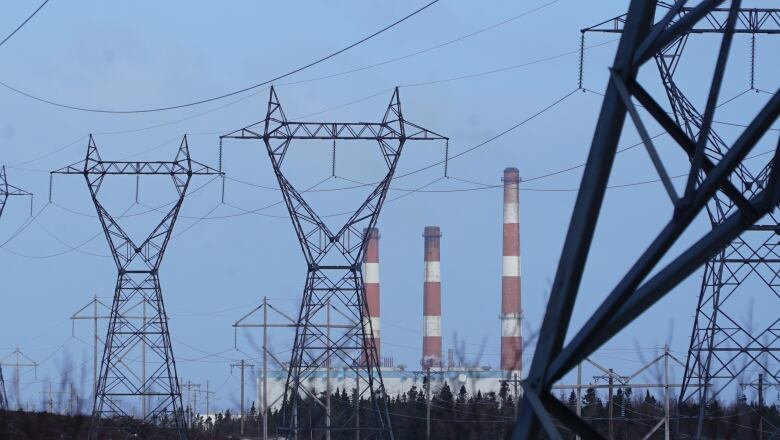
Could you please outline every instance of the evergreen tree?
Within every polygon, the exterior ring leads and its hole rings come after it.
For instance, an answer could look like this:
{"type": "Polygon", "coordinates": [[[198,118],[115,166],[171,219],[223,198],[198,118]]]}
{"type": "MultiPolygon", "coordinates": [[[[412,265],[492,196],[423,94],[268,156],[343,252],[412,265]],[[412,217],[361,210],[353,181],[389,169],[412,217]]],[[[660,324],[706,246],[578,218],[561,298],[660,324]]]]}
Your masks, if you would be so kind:
{"type": "Polygon", "coordinates": [[[457,401],[460,405],[466,402],[467,394],[466,388],[462,384],[458,393],[457,401]]]}
{"type": "Polygon", "coordinates": [[[644,401],[644,403],[655,406],[657,403],[656,398],[649,393],[649,390],[646,390],[646,395],[644,401]]]}
{"type": "Polygon", "coordinates": [[[447,385],[446,381],[439,392],[439,399],[443,402],[447,404],[448,406],[452,404],[454,399],[453,400],[453,395],[448,384],[447,385]]]}
{"type": "Polygon", "coordinates": [[[574,390],[572,390],[570,394],[568,399],[567,404],[570,408],[576,408],[577,404],[577,399],[576,394],[574,390]]]}
{"type": "Polygon", "coordinates": [[[506,400],[506,399],[509,394],[509,385],[507,381],[502,381],[500,387],[498,395],[500,399],[500,400],[503,404],[506,400]]]}

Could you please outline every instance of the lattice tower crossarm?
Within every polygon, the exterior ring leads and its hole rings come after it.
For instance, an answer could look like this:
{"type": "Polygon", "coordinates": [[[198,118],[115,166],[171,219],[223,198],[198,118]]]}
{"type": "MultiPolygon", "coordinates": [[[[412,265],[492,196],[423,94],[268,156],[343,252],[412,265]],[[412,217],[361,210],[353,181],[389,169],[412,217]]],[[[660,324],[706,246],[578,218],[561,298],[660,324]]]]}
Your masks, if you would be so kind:
{"type": "Polygon", "coordinates": [[[378,356],[372,338],[374,333],[367,307],[361,267],[369,238],[365,232],[374,228],[406,141],[429,140],[447,140],[443,136],[404,119],[397,87],[381,122],[299,122],[287,120],[274,88],[272,87],[266,117],[262,122],[227,134],[222,138],[255,139],[264,142],[308,267],[282,407],[281,431],[288,439],[313,433],[318,436],[332,432],[357,431],[361,439],[372,438],[391,439],[393,436],[378,356]],[[297,189],[285,176],[283,169],[284,160],[292,141],[305,140],[344,141],[365,140],[378,142],[387,171],[359,207],[338,230],[330,229],[297,189]],[[355,392],[351,403],[338,402],[330,412],[320,395],[312,395],[311,386],[316,370],[330,366],[334,368],[340,366],[346,369],[345,375],[353,378],[355,392]],[[363,399],[370,405],[367,409],[358,404],[363,399]],[[328,314],[330,304],[337,313],[328,314]]]}
{"type": "MultiPolygon", "coordinates": [[[[541,428],[549,438],[562,438],[553,417],[582,438],[602,438],[601,434],[551,394],[552,386],[597,349],[617,334],[732,241],[767,214],[774,211],[780,201],[780,169],[768,170],[765,183],[750,194],[737,187],[732,178],[759,141],[767,135],[780,116],[780,91],[775,91],[756,111],[734,141],[727,143],[726,154],[711,156],[708,151],[711,128],[739,11],[739,1],[732,2],[702,115],[702,130],[693,138],[686,129],[685,122],[670,115],[639,81],[639,71],[669,44],[686,35],[719,6],[722,1],[704,1],[686,10],[684,0],[661,10],[660,20],[656,20],[656,2],[631,0],[621,36],[570,222],[530,370],[523,386],[524,396],[513,439],[536,439],[541,428]],[[569,335],[569,327],[589,253],[626,118],[630,118],[638,132],[668,195],[671,207],[668,220],[657,232],[650,232],[649,244],[636,260],[631,260],[615,285],[575,334],[569,335]],[[690,161],[689,184],[679,196],[643,122],[648,117],[662,127],[690,161]],[[722,195],[734,205],[727,217],[689,244],[675,245],[699,216],[722,195]],[[647,113],[640,115],[638,105],[647,113]]],[[[779,144],[772,160],[780,158],[779,144]]]]}
{"type": "Polygon", "coordinates": [[[192,177],[198,175],[223,175],[219,171],[191,159],[186,134],[183,138],[174,161],[103,161],[94,140],[90,134],[86,159],[52,172],[52,174],[76,174],[84,176],[118,271],[118,276],[101,364],[89,435],[90,439],[102,438],[101,431],[123,431],[121,435],[136,434],[144,437],[144,426],[173,428],[181,440],[187,437],[179,384],[159,279],[159,268],[192,177]],[[98,196],[103,180],[110,175],[148,176],[153,175],[170,176],[177,191],[178,197],[153,231],[140,243],[133,240],[101,202],[98,196]],[[146,411],[137,418],[127,403],[132,403],[146,411]],[[135,365],[142,356],[144,360],[141,374],[135,365]]]}

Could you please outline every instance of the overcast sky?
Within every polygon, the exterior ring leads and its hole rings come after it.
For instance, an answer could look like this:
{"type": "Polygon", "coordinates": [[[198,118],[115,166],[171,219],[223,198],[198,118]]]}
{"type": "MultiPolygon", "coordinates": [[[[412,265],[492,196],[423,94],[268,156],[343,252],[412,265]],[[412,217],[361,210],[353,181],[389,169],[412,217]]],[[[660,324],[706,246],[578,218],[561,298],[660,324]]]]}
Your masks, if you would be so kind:
{"type": "MultiPolygon", "coordinates": [[[[627,1],[497,1],[489,3],[443,0],[399,26],[339,56],[276,83],[287,117],[321,121],[380,121],[395,86],[399,86],[406,119],[450,137],[450,155],[462,152],[525,120],[516,130],[449,162],[449,179],[440,165],[395,181],[379,223],[383,354],[409,366],[419,361],[422,335],[423,227],[441,226],[443,332],[445,352],[462,340],[466,359],[495,367],[499,365],[502,194],[499,181],[504,167],[518,167],[522,177],[521,218],[524,330],[527,336],[539,327],[576,193],[598,113],[607,70],[616,49],[616,35],[588,34],[584,70],[584,91],[577,91],[579,29],[625,12],[627,1]],[[425,185],[426,192],[405,192],[425,185]]],[[[54,180],[53,203],[48,205],[49,171],[84,158],[87,134],[93,133],[104,160],[129,158],[172,160],[182,135],[188,133],[194,159],[217,165],[219,135],[263,119],[269,92],[263,87],[195,107],[144,114],[102,114],[59,108],[10,91],[9,86],[47,100],[83,107],[117,109],[164,107],[212,97],[270,79],[354,42],[420,7],[423,2],[293,2],[68,2],[53,0],[0,50],[0,164],[7,165],[9,182],[35,193],[35,221],[16,235],[30,215],[27,199],[11,199],[0,222],[0,360],[17,347],[41,364],[36,375],[23,369],[23,400],[37,403],[44,381],[61,373],[68,357],[72,368],[91,368],[90,323],[78,321],[73,339],[69,316],[97,295],[109,303],[117,274],[82,178],[60,175],[54,180]]],[[[267,155],[258,141],[225,141],[223,163],[228,176],[223,205],[219,180],[196,177],[160,272],[180,378],[216,388],[220,406],[235,405],[239,378],[228,365],[243,357],[259,356],[246,334],[239,334],[236,352],[231,324],[266,296],[293,314],[305,279],[305,263],[283,204],[255,211],[281,200],[267,155]]],[[[619,155],[610,184],[621,186],[609,191],[573,324],[579,326],[671,213],[667,197],[657,178],[644,150],[638,147],[619,155]]],[[[668,342],[678,357],[685,358],[701,276],[698,272],[593,357],[628,374],[668,342]]],[[[696,104],[702,105],[718,39],[698,35],[689,45],[678,76],[696,104]]],[[[340,188],[377,178],[378,162],[357,146],[338,145],[335,175],[318,188],[340,188]]],[[[171,200],[173,189],[153,180],[141,182],[139,204],[134,204],[133,184],[111,188],[106,203],[116,214],[142,212],[171,200]]],[[[330,145],[305,146],[291,154],[286,165],[300,188],[312,185],[331,175],[330,145]]],[[[746,90],[749,84],[750,39],[737,36],[721,102],[746,90]]],[[[775,91],[780,43],[758,36],[756,79],[759,88],[775,91]]],[[[312,204],[323,214],[337,214],[356,207],[367,194],[361,189],[312,194],[312,204]]],[[[444,158],[442,142],[408,143],[397,174],[415,170],[444,158]]],[[[746,123],[768,94],[749,92],[720,108],[716,120],[746,123]]],[[[0,19],[0,35],[5,35],[31,13],[31,1],[5,2],[0,19]]],[[[666,137],[657,140],[673,176],[686,172],[685,160],[666,137]]],[[[762,317],[761,299],[746,295],[739,316],[762,317]]],[[[270,339],[282,358],[289,357],[290,335],[276,332],[270,339]]],[[[651,64],[641,75],[662,104],[657,71],[651,64]]],[[[133,221],[139,232],[160,219],[153,211],[133,221]]],[[[620,145],[634,145],[639,138],[628,123],[620,145]]],[[[721,124],[715,127],[727,140],[738,134],[738,127],[721,124]]],[[[758,153],[774,147],[777,132],[757,146],[758,153]]],[[[693,225],[692,238],[708,229],[703,217],[693,225]]],[[[92,372],[88,370],[83,384],[88,391],[92,372]]],[[[347,217],[333,216],[327,222],[337,224],[347,217]]],[[[532,343],[523,357],[530,363],[532,343]]]]}

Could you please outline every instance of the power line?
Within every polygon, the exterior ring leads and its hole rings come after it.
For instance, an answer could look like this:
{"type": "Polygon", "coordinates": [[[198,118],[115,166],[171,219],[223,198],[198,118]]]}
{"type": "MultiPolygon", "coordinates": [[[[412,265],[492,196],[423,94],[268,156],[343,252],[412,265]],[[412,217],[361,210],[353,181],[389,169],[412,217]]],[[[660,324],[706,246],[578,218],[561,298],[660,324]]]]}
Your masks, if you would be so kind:
{"type": "Polygon", "coordinates": [[[35,96],[2,82],[0,84],[8,89],[31,99],[58,107],[85,112],[115,114],[131,114],[159,112],[190,107],[234,96],[272,83],[279,80],[293,75],[337,56],[389,30],[411,18],[438,2],[440,0],[433,0],[420,8],[373,33],[336,51],[295,69],[262,82],[220,95],[186,103],[152,108],[128,110],[91,108],[61,103],[35,96]]]}
{"type": "Polygon", "coordinates": [[[38,8],[19,25],[7,36],[0,42],[0,46],[4,45],[10,38],[14,35],[34,17],[50,0],[45,0],[38,8]]]}
{"type": "MultiPolygon", "coordinates": [[[[398,87],[418,87],[439,84],[458,80],[475,78],[504,72],[547,62],[578,53],[580,49],[576,49],[508,66],[451,77],[422,82],[409,83],[398,87]]],[[[137,128],[103,132],[99,132],[96,134],[114,135],[134,133],[162,127],[193,119],[230,106],[262,93],[267,87],[240,98],[210,109],[181,118],[165,122],[137,128]]],[[[384,94],[395,89],[391,87],[352,100],[348,102],[299,116],[298,118],[307,118],[350,106],[384,94]]],[[[334,74],[294,82],[278,84],[281,86],[298,84],[326,79],[375,67],[408,57],[418,52],[382,62],[334,74]]],[[[8,168],[24,170],[21,166],[47,158],[83,140],[87,136],[82,136],[77,140],[35,158],[19,163],[9,165],[8,168]]],[[[592,49],[615,42],[617,39],[586,46],[584,50],[592,49]]],[[[226,132],[231,129],[225,129],[208,132],[190,133],[190,135],[217,134],[226,132]]],[[[149,152],[171,142],[167,142],[127,157],[131,157],[149,152]]],[[[48,171],[40,170],[40,172],[48,173],[48,171]]],[[[25,171],[39,171],[29,169],[25,171]]],[[[453,42],[464,38],[460,37],[453,42]]],[[[588,92],[597,93],[587,89],[588,92]]]]}

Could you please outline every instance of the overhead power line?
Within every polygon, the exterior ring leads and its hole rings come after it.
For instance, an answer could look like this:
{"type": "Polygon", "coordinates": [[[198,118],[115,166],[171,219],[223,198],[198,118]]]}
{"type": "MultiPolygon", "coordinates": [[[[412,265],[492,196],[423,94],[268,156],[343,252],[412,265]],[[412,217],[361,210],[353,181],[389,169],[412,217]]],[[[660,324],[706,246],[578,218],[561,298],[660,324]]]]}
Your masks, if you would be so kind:
{"type": "Polygon", "coordinates": [[[0,42],[0,46],[2,46],[22,28],[49,2],[49,0],[45,0],[41,5],[16,28],[7,36],[0,42]]]}
{"type": "Polygon", "coordinates": [[[273,78],[224,94],[181,104],[151,108],[130,110],[93,108],[61,103],[35,96],[2,82],[1,85],[17,93],[34,100],[63,108],[93,113],[126,114],[149,113],[165,111],[190,107],[219,100],[267,85],[300,72],[337,56],[389,30],[411,18],[438,2],[440,0],[433,0],[407,15],[365,37],[323,57],[273,78]]]}

